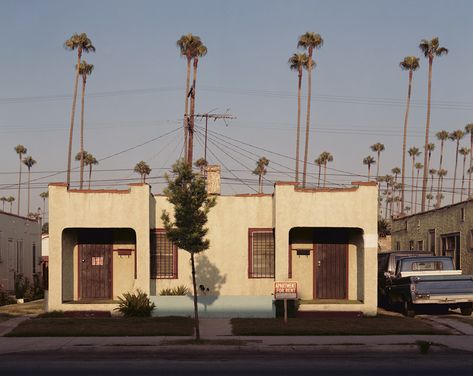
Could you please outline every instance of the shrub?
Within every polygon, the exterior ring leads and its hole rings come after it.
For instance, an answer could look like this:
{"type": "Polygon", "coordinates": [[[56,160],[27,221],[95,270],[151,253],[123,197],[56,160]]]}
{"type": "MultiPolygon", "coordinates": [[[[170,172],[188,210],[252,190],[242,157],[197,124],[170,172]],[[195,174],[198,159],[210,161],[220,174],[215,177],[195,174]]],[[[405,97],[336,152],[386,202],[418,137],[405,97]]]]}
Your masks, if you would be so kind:
{"type": "Polygon", "coordinates": [[[55,310],[54,311],[46,312],[39,315],[37,316],[40,318],[58,318],[65,317],[65,315],[63,311],[55,310]]]}
{"type": "Polygon", "coordinates": [[[147,294],[139,289],[137,289],[136,293],[124,293],[123,296],[118,298],[120,302],[118,307],[114,309],[120,312],[125,316],[128,317],[147,317],[151,316],[151,313],[155,307],[155,304],[150,301],[147,294]]]}
{"type": "Polygon", "coordinates": [[[16,300],[7,292],[0,288],[0,306],[2,306],[16,303],[16,300]]]}
{"type": "Polygon", "coordinates": [[[33,284],[28,284],[27,290],[26,290],[24,295],[25,301],[30,301],[44,298],[44,290],[42,285],[41,280],[38,274],[34,274],[33,277],[33,284]]]}
{"type": "Polygon", "coordinates": [[[25,276],[21,273],[15,273],[14,278],[14,287],[15,295],[17,299],[23,299],[25,296],[25,294],[28,289],[30,284],[28,278],[24,277],[25,276]]]}
{"type": "Polygon", "coordinates": [[[181,296],[188,295],[190,291],[189,292],[189,288],[183,285],[181,285],[174,288],[166,288],[161,290],[160,293],[161,296],[181,296]]]}

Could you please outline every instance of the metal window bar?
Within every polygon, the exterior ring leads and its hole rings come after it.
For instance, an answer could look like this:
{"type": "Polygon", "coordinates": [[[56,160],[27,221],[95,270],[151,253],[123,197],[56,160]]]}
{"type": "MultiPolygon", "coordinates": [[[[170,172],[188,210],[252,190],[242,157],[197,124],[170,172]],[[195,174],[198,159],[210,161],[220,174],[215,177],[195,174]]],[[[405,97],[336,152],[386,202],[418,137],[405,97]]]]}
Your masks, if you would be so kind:
{"type": "Polygon", "coordinates": [[[176,258],[175,255],[176,250],[174,245],[167,237],[165,232],[158,232],[153,234],[152,239],[152,248],[150,254],[151,258],[150,262],[151,270],[151,278],[160,278],[164,279],[169,278],[176,278],[177,272],[176,258]]]}
{"type": "Polygon", "coordinates": [[[273,232],[252,232],[252,270],[251,277],[256,278],[273,278],[275,274],[275,255],[274,236],[273,232]]]}

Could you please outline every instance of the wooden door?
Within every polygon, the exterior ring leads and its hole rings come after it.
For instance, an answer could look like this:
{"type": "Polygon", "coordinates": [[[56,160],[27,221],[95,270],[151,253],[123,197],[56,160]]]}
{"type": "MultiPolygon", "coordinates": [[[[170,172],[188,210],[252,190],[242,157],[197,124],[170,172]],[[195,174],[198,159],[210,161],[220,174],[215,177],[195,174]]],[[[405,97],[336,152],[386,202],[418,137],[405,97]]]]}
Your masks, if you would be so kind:
{"type": "Polygon", "coordinates": [[[112,299],[112,248],[111,244],[79,244],[79,299],[112,299]]]}
{"type": "Polygon", "coordinates": [[[348,244],[316,244],[316,250],[314,260],[314,299],[348,299],[347,286],[348,282],[347,277],[348,265],[347,261],[348,251],[348,244]]]}

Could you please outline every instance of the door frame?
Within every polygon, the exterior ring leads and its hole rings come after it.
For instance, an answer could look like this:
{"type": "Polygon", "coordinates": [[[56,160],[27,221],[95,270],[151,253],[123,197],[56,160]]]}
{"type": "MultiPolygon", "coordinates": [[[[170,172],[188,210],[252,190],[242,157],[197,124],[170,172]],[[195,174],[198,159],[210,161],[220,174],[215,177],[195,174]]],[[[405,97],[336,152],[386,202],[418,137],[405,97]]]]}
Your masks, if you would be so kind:
{"type": "Polygon", "coordinates": [[[313,257],[313,300],[320,300],[317,296],[317,267],[318,251],[317,246],[324,244],[339,244],[345,246],[346,269],[345,272],[345,294],[344,298],[335,300],[348,300],[349,294],[349,243],[313,243],[313,249],[312,247],[313,257]]]}
{"type": "MultiPolygon", "coordinates": [[[[109,295],[106,299],[113,299],[113,244],[104,244],[110,247],[109,248],[106,253],[110,253],[110,259],[108,271],[110,276],[108,283],[109,283],[109,295]]],[[[87,244],[78,244],[78,250],[77,252],[78,256],[78,264],[77,268],[78,272],[77,287],[78,287],[77,298],[79,300],[82,298],[81,293],[82,282],[81,269],[81,263],[82,265],[81,258],[82,246],[87,244]]],[[[95,299],[99,300],[102,298],[85,298],[88,299],[95,299]]]]}

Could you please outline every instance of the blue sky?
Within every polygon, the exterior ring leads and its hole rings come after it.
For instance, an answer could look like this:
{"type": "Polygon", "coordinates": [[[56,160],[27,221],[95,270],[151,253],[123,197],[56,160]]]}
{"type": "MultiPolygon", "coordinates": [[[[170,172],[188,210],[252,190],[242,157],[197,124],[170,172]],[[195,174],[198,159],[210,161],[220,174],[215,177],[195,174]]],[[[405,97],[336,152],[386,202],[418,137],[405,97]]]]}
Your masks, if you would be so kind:
{"type": "MultiPolygon", "coordinates": [[[[0,37],[1,41],[0,68],[0,195],[16,195],[14,184],[17,179],[18,159],[12,148],[20,142],[39,163],[34,167],[33,208],[40,206],[39,193],[45,190],[48,181],[64,181],[65,174],[47,177],[51,172],[65,170],[75,53],[64,50],[63,42],[75,32],[87,32],[98,51],[84,57],[96,67],[86,86],[90,96],[86,101],[86,149],[101,159],[176,129],[184,110],[185,59],[180,58],[175,42],[183,34],[191,32],[200,36],[208,48],[208,55],[200,61],[197,82],[197,112],[224,111],[228,108],[237,118],[226,125],[222,122],[211,123],[210,128],[222,135],[283,155],[294,156],[296,108],[297,74],[288,70],[287,59],[296,49],[298,36],[307,31],[320,32],[326,44],[316,52],[317,67],[314,72],[311,133],[309,157],[311,162],[325,149],[335,156],[330,167],[354,174],[367,174],[361,159],[370,154],[369,145],[380,141],[387,147],[380,160],[383,173],[399,164],[407,77],[397,64],[407,55],[421,55],[418,46],[420,39],[437,36],[450,53],[434,62],[431,137],[440,129],[451,131],[473,121],[473,75],[469,72],[473,61],[473,46],[468,42],[473,32],[473,2],[467,1],[204,1],[80,1],[80,9],[74,1],[5,1],[0,2],[0,37]]],[[[246,171],[253,168],[258,155],[266,155],[271,161],[268,182],[289,179],[295,162],[286,158],[231,141],[254,154],[232,150],[214,138],[208,161],[224,164],[224,193],[249,192],[253,189],[233,178],[252,179],[246,171]]],[[[132,169],[135,163],[143,159],[153,167],[152,176],[159,178],[179,155],[181,131],[100,162],[97,170],[132,169]]],[[[420,70],[415,73],[408,145],[421,147],[425,130],[427,74],[427,63],[422,57],[420,70]]],[[[123,171],[99,171],[93,176],[100,180],[137,178],[131,170],[123,171]]],[[[341,176],[333,170],[331,181],[339,184],[361,179],[355,176],[341,176]]],[[[448,169],[453,171],[454,143],[448,143],[448,169]]],[[[159,193],[162,188],[161,180],[155,178],[152,191],[159,193]]],[[[101,181],[97,187],[116,186],[113,181],[101,181]]],[[[310,180],[314,182],[316,169],[312,166],[310,180]]],[[[74,149],[77,153],[79,140],[76,132],[74,149]]],[[[433,154],[434,165],[438,164],[438,154],[433,154]]],[[[196,155],[202,155],[198,141],[196,155]]]]}

